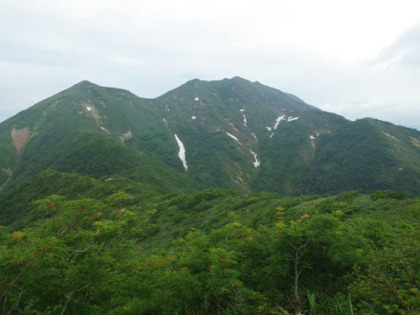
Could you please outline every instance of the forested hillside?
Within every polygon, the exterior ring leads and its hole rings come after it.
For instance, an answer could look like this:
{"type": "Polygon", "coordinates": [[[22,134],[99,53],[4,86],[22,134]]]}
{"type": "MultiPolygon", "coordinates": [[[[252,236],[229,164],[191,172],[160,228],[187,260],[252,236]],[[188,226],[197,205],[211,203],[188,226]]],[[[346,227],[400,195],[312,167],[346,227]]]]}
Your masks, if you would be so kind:
{"type": "Polygon", "coordinates": [[[14,218],[15,227],[2,227],[0,234],[0,303],[4,313],[47,314],[296,314],[414,314],[420,310],[419,289],[419,230],[420,200],[388,191],[379,191],[367,196],[351,190],[334,197],[322,198],[318,196],[280,197],[276,194],[258,193],[247,195],[231,190],[209,189],[195,194],[185,195],[173,193],[168,195],[147,194],[131,186],[131,195],[114,186],[104,193],[104,183],[86,178],[71,179],[63,174],[53,174],[57,187],[65,193],[65,182],[81,189],[85,195],[81,199],[74,195],[70,198],[53,195],[30,204],[29,218],[22,213],[14,218]]]}
{"type": "Polygon", "coordinates": [[[102,87],[85,80],[35,105],[0,124],[0,190],[7,190],[47,169],[70,173],[87,175],[96,179],[119,178],[133,181],[163,193],[172,191],[195,192],[207,188],[237,189],[243,192],[264,191],[276,192],[283,195],[320,194],[337,194],[353,188],[368,194],[380,189],[420,195],[420,131],[366,118],[352,122],[338,115],[326,112],[307,104],[297,97],[259,83],[235,77],[218,81],[193,80],[154,99],[143,99],[126,90],[102,87]]]}
{"type": "Polygon", "coordinates": [[[294,96],[258,83],[237,77],[218,81],[193,80],[155,99],[143,99],[125,90],[103,87],[84,81],[37,104],[0,124],[0,308],[4,314],[420,314],[419,262],[420,242],[420,131],[369,118],[352,121],[309,105],[294,96]]]}

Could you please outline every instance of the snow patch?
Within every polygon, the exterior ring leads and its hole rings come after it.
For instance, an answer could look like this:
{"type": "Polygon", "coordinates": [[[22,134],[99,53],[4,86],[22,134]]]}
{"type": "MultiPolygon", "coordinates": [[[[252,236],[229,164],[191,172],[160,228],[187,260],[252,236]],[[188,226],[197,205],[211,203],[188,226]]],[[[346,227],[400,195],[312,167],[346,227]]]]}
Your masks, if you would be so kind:
{"type": "Polygon", "coordinates": [[[271,133],[270,136],[270,138],[272,138],[274,134],[275,133],[271,133]]]}
{"type": "Polygon", "coordinates": [[[92,111],[92,107],[87,106],[86,108],[88,112],[91,112],[92,111]]]}
{"type": "Polygon", "coordinates": [[[275,129],[273,130],[276,130],[279,124],[285,117],[285,115],[278,117],[276,120],[275,124],[273,128],[275,129]]]}
{"type": "Polygon", "coordinates": [[[195,101],[199,101],[199,97],[195,97],[194,99],[195,101]]]}
{"type": "Polygon", "coordinates": [[[186,159],[186,151],[184,146],[182,142],[176,134],[174,135],[177,142],[179,148],[178,155],[183,164],[185,171],[189,170],[188,169],[188,167],[186,159]]]}
{"type": "Polygon", "coordinates": [[[270,131],[273,129],[270,127],[266,126],[266,128],[269,132],[270,131]]]}
{"type": "Polygon", "coordinates": [[[100,129],[109,135],[111,135],[110,131],[105,128],[106,127],[100,126],[100,129]]]}
{"type": "Polygon", "coordinates": [[[237,137],[236,137],[228,132],[226,132],[226,134],[237,142],[241,145],[242,145],[242,144],[237,137]]]}
{"type": "Polygon", "coordinates": [[[247,126],[247,119],[245,113],[244,114],[245,109],[242,109],[238,110],[242,113],[243,119],[243,123],[246,128],[247,126]]]}
{"type": "Polygon", "coordinates": [[[255,133],[251,133],[251,134],[258,143],[258,139],[255,133]]]}
{"type": "Polygon", "coordinates": [[[313,140],[317,139],[316,138],[315,136],[311,135],[310,134],[310,139],[313,140]]]}
{"type": "Polygon", "coordinates": [[[289,122],[299,119],[299,117],[294,117],[292,116],[288,118],[287,121],[289,122]]]}
{"type": "Polygon", "coordinates": [[[250,148],[250,153],[253,155],[254,159],[254,160],[253,164],[255,168],[258,168],[259,167],[261,162],[260,161],[259,159],[258,161],[258,157],[256,153],[251,149],[250,148]]]}
{"type": "Polygon", "coordinates": [[[192,116],[192,120],[195,120],[197,117],[196,116],[192,116]]]}
{"type": "Polygon", "coordinates": [[[119,139],[123,144],[126,140],[127,141],[133,138],[133,136],[131,130],[127,131],[129,132],[123,134],[123,135],[119,137],[119,139]]]}
{"type": "Polygon", "coordinates": [[[164,117],[163,120],[166,124],[167,122],[167,121],[164,117]]]}

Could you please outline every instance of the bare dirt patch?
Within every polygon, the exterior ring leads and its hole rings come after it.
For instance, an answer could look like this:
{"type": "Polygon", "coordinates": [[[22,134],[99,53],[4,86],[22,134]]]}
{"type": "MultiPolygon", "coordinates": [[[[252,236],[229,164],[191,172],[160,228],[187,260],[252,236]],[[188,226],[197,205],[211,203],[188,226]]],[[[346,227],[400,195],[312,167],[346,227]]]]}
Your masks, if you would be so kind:
{"type": "Polygon", "coordinates": [[[11,135],[17,154],[20,155],[22,151],[33,135],[29,127],[23,127],[25,128],[17,129],[13,128],[11,131],[11,135]]]}
{"type": "Polygon", "coordinates": [[[225,120],[233,130],[235,133],[240,133],[239,131],[232,122],[227,119],[225,119],[225,120]]]}
{"type": "Polygon", "coordinates": [[[94,105],[89,103],[83,102],[81,102],[81,105],[84,109],[84,111],[97,121],[99,121],[101,117],[99,113],[99,112],[94,105]]]}
{"type": "Polygon", "coordinates": [[[400,142],[400,140],[394,136],[389,134],[390,133],[387,133],[383,131],[381,132],[388,137],[390,137],[390,138],[399,142],[400,142]]]}
{"type": "Polygon", "coordinates": [[[4,186],[8,183],[12,175],[12,170],[9,168],[4,168],[2,169],[3,171],[7,176],[8,177],[5,182],[1,185],[0,186],[0,191],[2,190],[4,186]]]}
{"type": "Polygon", "coordinates": [[[119,140],[123,143],[128,140],[132,139],[133,136],[131,131],[129,130],[128,132],[119,137],[119,140]]]}
{"type": "Polygon", "coordinates": [[[420,147],[420,140],[417,139],[413,137],[410,137],[411,141],[416,147],[420,147]]]}

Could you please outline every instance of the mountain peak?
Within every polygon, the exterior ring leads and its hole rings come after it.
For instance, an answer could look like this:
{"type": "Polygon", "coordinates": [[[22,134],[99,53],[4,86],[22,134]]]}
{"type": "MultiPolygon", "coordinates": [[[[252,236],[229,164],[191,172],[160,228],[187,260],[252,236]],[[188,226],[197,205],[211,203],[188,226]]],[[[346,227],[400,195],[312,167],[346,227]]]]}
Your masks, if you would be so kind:
{"type": "Polygon", "coordinates": [[[340,116],[322,111],[303,102],[297,97],[274,88],[236,76],[215,81],[194,79],[155,99],[143,99],[126,90],[100,86],[85,80],[64,91],[45,100],[0,126],[0,187],[10,186],[47,168],[98,177],[118,175],[148,183],[143,174],[150,172],[144,165],[162,170],[158,177],[164,173],[173,174],[175,187],[182,188],[185,183],[207,187],[236,188],[245,191],[275,191],[282,194],[333,193],[348,189],[356,189],[366,192],[387,188],[416,194],[420,188],[418,159],[420,150],[420,136],[418,132],[392,126],[370,120],[351,122],[340,116]],[[132,168],[138,168],[134,177],[132,168]],[[183,177],[177,185],[175,179],[183,177]]]}
{"type": "Polygon", "coordinates": [[[230,79],[227,79],[234,82],[241,82],[252,83],[252,82],[239,76],[235,76],[230,79]]]}
{"type": "Polygon", "coordinates": [[[132,94],[130,91],[119,88],[112,87],[108,87],[96,84],[87,80],[83,80],[64,91],[62,92],[70,92],[72,93],[77,92],[75,93],[84,92],[88,92],[88,93],[92,90],[104,92],[106,91],[116,93],[124,94],[129,95],[127,94],[132,94]]]}
{"type": "Polygon", "coordinates": [[[87,80],[83,80],[78,83],[76,84],[79,85],[86,85],[93,84],[93,83],[87,80]]]}
{"type": "Polygon", "coordinates": [[[97,87],[99,86],[91,82],[86,80],[83,80],[73,86],[73,87],[84,88],[97,87]]]}
{"type": "Polygon", "coordinates": [[[224,78],[220,80],[204,80],[196,78],[193,79],[188,81],[185,83],[186,85],[191,84],[210,83],[208,84],[218,84],[230,82],[233,83],[243,83],[250,84],[259,83],[257,82],[252,82],[239,76],[233,76],[235,77],[228,78],[224,78]]]}

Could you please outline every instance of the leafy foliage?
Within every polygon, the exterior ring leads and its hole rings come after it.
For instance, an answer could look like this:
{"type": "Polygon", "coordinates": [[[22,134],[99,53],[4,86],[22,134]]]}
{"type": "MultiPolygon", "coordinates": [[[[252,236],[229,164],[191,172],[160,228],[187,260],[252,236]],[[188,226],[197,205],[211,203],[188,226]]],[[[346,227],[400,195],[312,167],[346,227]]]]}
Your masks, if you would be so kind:
{"type": "Polygon", "coordinates": [[[420,200],[409,195],[419,195],[419,132],[370,119],[350,122],[339,116],[323,112],[288,94],[238,78],[216,82],[192,81],[154,100],[141,99],[127,91],[100,87],[85,81],[36,105],[0,125],[0,246],[0,305],[3,314],[351,314],[419,314],[419,244],[420,200]],[[176,133],[185,145],[188,170],[180,163],[176,133]],[[253,152],[257,152],[261,165],[255,169],[253,152]],[[281,116],[292,118],[279,121],[275,129],[273,123],[281,116]]]}
{"type": "Polygon", "coordinates": [[[55,194],[34,203],[39,214],[37,223],[20,230],[1,229],[0,234],[0,290],[3,312],[18,313],[138,314],[199,313],[213,314],[248,313],[278,314],[311,312],[315,314],[386,313],[416,313],[419,309],[418,298],[418,269],[419,231],[420,200],[407,197],[403,199],[377,198],[379,193],[368,196],[352,192],[329,198],[307,196],[282,198],[273,194],[243,195],[235,191],[209,189],[192,195],[138,196],[121,192],[103,196],[98,199],[66,199],[55,194]]]}

